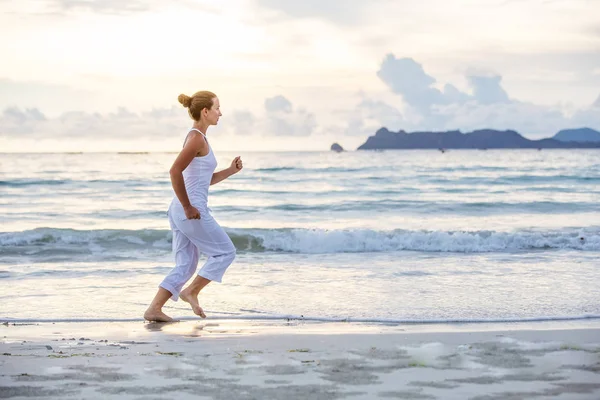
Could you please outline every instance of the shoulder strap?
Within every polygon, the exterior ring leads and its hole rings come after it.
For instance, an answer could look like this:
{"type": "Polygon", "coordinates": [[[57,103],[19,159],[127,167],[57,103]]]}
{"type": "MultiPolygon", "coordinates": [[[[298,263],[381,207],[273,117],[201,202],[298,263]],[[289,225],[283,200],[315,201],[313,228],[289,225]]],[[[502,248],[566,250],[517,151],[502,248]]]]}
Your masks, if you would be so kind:
{"type": "MultiPolygon", "coordinates": [[[[201,134],[204,138],[207,144],[208,144],[208,140],[205,135],[204,133],[203,133],[199,130],[195,128],[191,128],[190,131],[196,131],[201,134]]],[[[183,145],[184,147],[187,142],[187,136],[185,141],[184,139],[184,143],[183,145]]]]}
{"type": "Polygon", "coordinates": [[[197,131],[199,133],[206,139],[206,138],[205,134],[200,131],[201,130],[194,128],[189,129],[192,131],[197,131]]]}

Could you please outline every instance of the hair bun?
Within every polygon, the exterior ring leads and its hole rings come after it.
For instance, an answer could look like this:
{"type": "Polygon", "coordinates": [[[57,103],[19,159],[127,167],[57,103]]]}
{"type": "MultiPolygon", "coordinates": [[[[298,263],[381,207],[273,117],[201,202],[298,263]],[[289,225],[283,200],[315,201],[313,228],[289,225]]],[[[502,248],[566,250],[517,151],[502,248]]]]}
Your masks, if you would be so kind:
{"type": "Polygon", "coordinates": [[[189,108],[191,104],[192,98],[184,94],[180,94],[178,97],[178,100],[184,107],[189,108]]]}

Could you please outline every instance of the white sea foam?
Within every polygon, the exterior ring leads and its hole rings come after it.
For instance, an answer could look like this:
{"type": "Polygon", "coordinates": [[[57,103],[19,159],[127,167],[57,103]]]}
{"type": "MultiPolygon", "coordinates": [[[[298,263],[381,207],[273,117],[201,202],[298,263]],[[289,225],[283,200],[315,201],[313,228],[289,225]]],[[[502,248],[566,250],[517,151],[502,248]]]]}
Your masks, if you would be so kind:
{"type": "MultiPolygon", "coordinates": [[[[345,230],[291,229],[226,229],[239,251],[261,252],[265,251],[314,254],[406,251],[476,253],[487,252],[513,252],[517,251],[568,249],[587,251],[600,251],[600,228],[586,228],[584,229],[566,229],[554,231],[523,231],[507,232],[485,231],[414,231],[404,230],[382,231],[363,229],[345,230]]],[[[0,254],[42,254],[48,251],[55,253],[63,251],[70,253],[95,253],[94,249],[105,249],[109,252],[152,249],[170,251],[171,232],[166,230],[98,230],[82,231],[67,229],[56,229],[43,228],[28,231],[0,233],[0,254]]]]}
{"type": "Polygon", "coordinates": [[[412,231],[402,230],[386,231],[364,230],[323,230],[291,229],[287,230],[235,230],[231,232],[242,245],[244,236],[248,242],[255,240],[266,250],[299,253],[383,252],[404,250],[428,252],[462,252],[467,253],[490,252],[511,252],[524,250],[569,249],[596,251],[600,250],[600,229],[590,229],[537,232],[528,231],[506,232],[484,231],[461,232],[433,231],[412,231]]]}

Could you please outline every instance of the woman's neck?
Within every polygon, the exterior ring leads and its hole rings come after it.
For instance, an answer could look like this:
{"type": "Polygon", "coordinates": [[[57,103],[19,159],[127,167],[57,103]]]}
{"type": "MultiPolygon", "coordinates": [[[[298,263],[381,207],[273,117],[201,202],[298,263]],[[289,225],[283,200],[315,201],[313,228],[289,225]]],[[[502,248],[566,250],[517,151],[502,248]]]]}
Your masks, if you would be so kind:
{"type": "Polygon", "coordinates": [[[195,121],[193,125],[193,128],[200,130],[204,135],[207,135],[207,131],[209,126],[207,123],[200,121],[195,121]]]}

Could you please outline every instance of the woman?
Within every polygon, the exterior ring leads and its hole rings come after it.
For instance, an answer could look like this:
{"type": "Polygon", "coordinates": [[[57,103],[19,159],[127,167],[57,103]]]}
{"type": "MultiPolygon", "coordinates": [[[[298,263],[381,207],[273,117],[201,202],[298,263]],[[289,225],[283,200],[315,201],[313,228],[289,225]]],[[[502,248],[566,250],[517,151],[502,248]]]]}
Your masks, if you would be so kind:
{"type": "Polygon", "coordinates": [[[188,133],[182,149],[170,170],[171,181],[175,194],[168,211],[169,222],[173,235],[172,245],[176,266],[159,285],[159,289],[151,304],[144,314],[144,318],[149,321],[168,322],[174,320],[162,312],[162,308],[169,298],[176,301],[180,298],[191,305],[192,311],[204,319],[206,316],[197,299],[199,292],[212,281],[221,282],[222,276],[234,259],[236,252],[232,241],[211,215],[207,206],[209,186],[218,183],[243,169],[241,157],[235,157],[229,168],[215,173],[217,162],[211,147],[206,137],[208,126],[217,124],[221,115],[219,100],[214,93],[207,91],[199,91],[191,97],[181,94],[178,98],[179,102],[188,109],[190,117],[194,120],[193,127],[188,133]],[[183,290],[182,288],[195,272],[198,263],[200,251],[209,257],[191,284],[183,290]]]}

